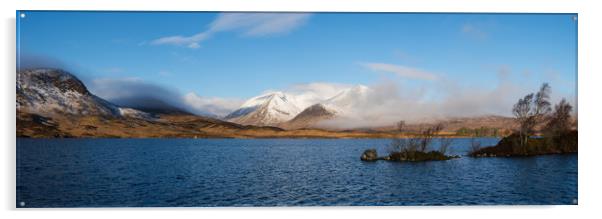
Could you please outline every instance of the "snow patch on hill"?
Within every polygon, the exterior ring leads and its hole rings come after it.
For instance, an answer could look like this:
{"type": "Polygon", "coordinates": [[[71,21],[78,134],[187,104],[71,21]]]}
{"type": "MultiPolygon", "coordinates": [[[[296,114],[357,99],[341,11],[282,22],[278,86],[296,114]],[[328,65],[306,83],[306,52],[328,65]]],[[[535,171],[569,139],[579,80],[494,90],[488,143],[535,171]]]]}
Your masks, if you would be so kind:
{"type": "Polygon", "coordinates": [[[286,94],[282,92],[273,92],[251,98],[244,103],[239,109],[226,116],[225,119],[242,124],[261,125],[272,125],[290,120],[302,110],[298,107],[294,96],[286,94]]]}
{"type": "Polygon", "coordinates": [[[109,102],[90,93],[84,84],[76,77],[68,72],[59,69],[41,68],[18,71],[17,77],[17,97],[16,106],[18,110],[44,115],[64,114],[75,115],[79,115],[122,116],[140,118],[150,118],[150,115],[144,112],[129,108],[125,108],[117,106],[109,102]]]}

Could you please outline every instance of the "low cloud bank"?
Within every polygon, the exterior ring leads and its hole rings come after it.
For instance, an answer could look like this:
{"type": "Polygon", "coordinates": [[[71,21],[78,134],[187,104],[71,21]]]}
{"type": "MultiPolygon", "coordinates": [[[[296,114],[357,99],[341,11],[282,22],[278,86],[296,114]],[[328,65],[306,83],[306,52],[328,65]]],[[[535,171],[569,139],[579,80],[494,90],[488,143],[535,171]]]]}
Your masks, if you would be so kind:
{"type": "Polygon", "coordinates": [[[223,117],[232,112],[242,105],[244,101],[241,99],[231,99],[215,97],[205,97],[197,95],[196,93],[190,92],[183,96],[184,103],[186,104],[187,108],[193,112],[202,113],[213,115],[217,117],[223,117]]]}
{"type": "MultiPolygon", "coordinates": [[[[469,86],[461,84],[454,80],[447,80],[443,79],[421,86],[410,86],[403,81],[385,81],[368,86],[368,92],[364,95],[358,95],[352,96],[353,100],[351,105],[347,106],[344,114],[332,120],[325,121],[319,124],[324,127],[339,128],[353,128],[387,126],[401,120],[412,123],[429,122],[451,117],[466,117],[491,115],[512,116],[511,109],[518,99],[529,93],[536,92],[541,84],[537,84],[532,87],[524,85],[519,81],[510,77],[510,72],[503,67],[498,73],[497,83],[486,86],[469,86]]],[[[563,93],[558,90],[554,90],[554,84],[550,81],[552,88],[551,102],[555,104],[565,97],[574,107],[575,93],[563,93]]]]}
{"type": "Polygon", "coordinates": [[[182,111],[199,115],[215,117],[221,117],[232,111],[243,101],[218,98],[209,98],[200,96],[192,92],[184,95],[176,90],[144,81],[136,78],[123,78],[121,79],[96,79],[92,81],[89,87],[92,92],[98,96],[121,106],[158,111],[182,111]]]}
{"type": "MultiPolygon", "coordinates": [[[[412,123],[419,122],[427,122],[450,117],[462,117],[492,115],[512,116],[511,109],[516,101],[528,93],[537,91],[538,87],[525,87],[510,79],[505,72],[500,72],[498,82],[489,87],[483,86],[470,86],[462,85],[452,80],[441,80],[420,86],[410,86],[402,81],[385,81],[367,86],[367,92],[363,95],[350,95],[347,100],[350,104],[345,106],[345,113],[334,119],[322,122],[318,125],[334,128],[347,128],[374,127],[391,125],[400,120],[412,123]]],[[[131,78],[123,79],[102,79],[92,80],[91,91],[101,97],[121,105],[138,108],[155,108],[170,109],[174,107],[199,115],[211,116],[219,118],[225,116],[239,107],[246,100],[214,97],[205,97],[192,92],[183,94],[176,90],[145,82],[139,79],[131,78]]],[[[283,91],[294,97],[300,108],[305,108],[317,103],[324,103],[344,90],[348,90],[358,85],[330,83],[310,83],[306,84],[296,84],[283,91]]],[[[561,98],[565,98],[574,105],[574,94],[559,93],[555,91],[552,83],[552,103],[558,102],[561,98]]],[[[273,91],[268,89],[265,93],[273,91]]]]}

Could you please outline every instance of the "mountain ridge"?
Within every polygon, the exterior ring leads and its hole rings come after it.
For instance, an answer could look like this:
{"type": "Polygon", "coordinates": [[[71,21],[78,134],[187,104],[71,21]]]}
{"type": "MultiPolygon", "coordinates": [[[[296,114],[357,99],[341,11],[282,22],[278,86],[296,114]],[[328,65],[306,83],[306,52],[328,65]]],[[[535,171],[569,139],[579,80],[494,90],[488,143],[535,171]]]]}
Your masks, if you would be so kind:
{"type": "MultiPolygon", "coordinates": [[[[76,77],[70,73],[59,69],[40,68],[17,71],[16,97],[17,117],[17,137],[93,137],[162,138],[166,137],[185,138],[345,138],[384,138],[399,137],[401,133],[397,133],[386,127],[337,131],[332,129],[326,130],[315,125],[343,114],[330,106],[325,102],[314,104],[300,111],[294,104],[296,97],[280,92],[258,96],[260,101],[252,101],[242,105],[254,110],[256,116],[261,116],[267,113],[279,113],[290,119],[281,121],[276,127],[272,125],[245,125],[197,115],[148,112],[117,105],[96,96],[76,77]],[[276,109],[269,112],[265,112],[271,107],[276,109]],[[290,111],[298,112],[293,115],[290,111]]],[[[462,120],[449,120],[450,127],[462,126],[462,120]]],[[[478,118],[474,124],[494,124],[501,120],[493,118],[485,121],[489,123],[479,123],[478,118]]],[[[353,96],[353,92],[344,92],[353,96]]]]}
{"type": "Polygon", "coordinates": [[[211,118],[188,114],[183,114],[144,112],[136,109],[118,106],[91,93],[84,84],[75,75],[61,69],[47,68],[34,68],[17,71],[16,95],[17,121],[17,136],[22,137],[225,137],[252,136],[257,132],[278,132],[284,130],[273,127],[264,127],[246,126],[211,118]]]}

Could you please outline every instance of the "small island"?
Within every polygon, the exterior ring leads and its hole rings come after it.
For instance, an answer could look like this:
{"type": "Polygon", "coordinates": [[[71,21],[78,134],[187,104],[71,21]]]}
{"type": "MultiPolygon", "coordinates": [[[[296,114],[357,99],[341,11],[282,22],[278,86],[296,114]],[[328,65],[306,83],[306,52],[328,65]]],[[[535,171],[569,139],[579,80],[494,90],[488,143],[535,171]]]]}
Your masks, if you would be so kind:
{"type": "MultiPolygon", "coordinates": [[[[438,161],[447,160],[460,157],[456,155],[452,156],[446,155],[446,152],[452,143],[454,139],[450,137],[436,138],[443,128],[443,124],[439,124],[420,130],[416,136],[409,138],[397,138],[392,140],[390,147],[390,151],[389,155],[383,157],[379,157],[375,149],[369,149],[363,152],[362,156],[359,158],[363,161],[373,161],[380,160],[404,162],[438,161]],[[441,142],[438,150],[428,150],[435,139],[441,142]]],[[[403,132],[404,122],[398,122],[397,127],[399,132],[403,132]]]]}
{"type": "Polygon", "coordinates": [[[457,155],[449,156],[444,154],[439,151],[431,151],[427,152],[417,151],[408,152],[410,151],[398,152],[392,152],[387,156],[383,157],[379,157],[375,149],[368,149],[362,154],[361,159],[363,161],[374,161],[381,160],[392,161],[409,162],[432,161],[440,161],[447,160],[461,157],[457,155]]]}

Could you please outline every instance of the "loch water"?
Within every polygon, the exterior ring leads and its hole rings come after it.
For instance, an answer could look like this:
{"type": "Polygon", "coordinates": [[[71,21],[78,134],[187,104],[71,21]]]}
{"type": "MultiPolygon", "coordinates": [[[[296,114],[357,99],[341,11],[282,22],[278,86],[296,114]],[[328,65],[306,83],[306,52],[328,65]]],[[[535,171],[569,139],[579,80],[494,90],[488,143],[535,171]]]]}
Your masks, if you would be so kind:
{"type": "MultiPolygon", "coordinates": [[[[463,205],[538,205],[577,204],[577,154],[506,158],[473,158],[465,156],[453,160],[410,163],[380,161],[363,163],[359,158],[365,149],[376,148],[382,156],[389,150],[390,139],[32,139],[18,138],[17,143],[17,158],[16,207],[161,207],[254,206],[332,206],[463,205]]],[[[469,149],[469,139],[455,139],[448,154],[465,155],[469,149]]],[[[483,145],[495,145],[499,138],[479,138],[483,145]]],[[[436,139],[433,149],[438,147],[436,139]]]]}

